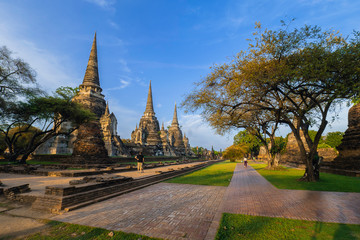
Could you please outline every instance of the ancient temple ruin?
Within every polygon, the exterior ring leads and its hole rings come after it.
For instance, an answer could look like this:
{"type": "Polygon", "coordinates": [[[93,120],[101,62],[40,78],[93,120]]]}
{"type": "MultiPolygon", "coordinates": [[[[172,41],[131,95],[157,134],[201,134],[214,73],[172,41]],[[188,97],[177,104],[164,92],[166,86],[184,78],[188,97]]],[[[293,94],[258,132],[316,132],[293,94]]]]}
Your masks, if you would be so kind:
{"type": "MultiPolygon", "coordinates": [[[[110,113],[108,104],[106,104],[105,97],[102,93],[102,89],[100,85],[98,70],[97,48],[96,39],[96,32],[95,34],[93,42],[84,78],[82,83],[79,87],[79,94],[73,98],[73,101],[80,103],[86,108],[91,110],[96,115],[96,119],[88,126],[81,126],[78,130],[73,132],[70,136],[62,135],[57,136],[51,139],[42,145],[37,149],[36,154],[74,154],[78,155],[90,153],[96,150],[100,155],[104,155],[103,152],[106,151],[108,156],[128,156],[129,154],[117,133],[117,120],[114,114],[110,113]]],[[[65,132],[71,128],[71,123],[64,123],[61,127],[61,131],[65,132]]]]}
{"type": "Polygon", "coordinates": [[[342,143],[337,147],[339,154],[331,164],[331,167],[338,169],[351,170],[356,171],[360,171],[360,118],[359,120],[360,112],[360,104],[356,104],[349,109],[348,116],[348,129],[346,130],[342,140],[342,143]]]}
{"type": "MultiPolygon", "coordinates": [[[[79,103],[90,110],[96,115],[96,119],[90,123],[81,125],[79,129],[75,131],[70,135],[59,135],[51,139],[42,145],[36,150],[35,154],[73,154],[73,156],[84,156],[89,157],[92,155],[102,158],[109,156],[127,156],[134,155],[142,151],[145,155],[156,156],[189,156],[193,155],[190,147],[189,140],[185,135],[183,135],[178,122],[176,104],[172,123],[168,131],[162,126],[161,130],[154,111],[151,84],[150,82],[146,107],[144,114],[141,118],[139,124],[131,134],[131,142],[125,145],[117,133],[117,120],[114,114],[110,112],[109,106],[106,102],[100,86],[100,80],[98,70],[97,48],[96,37],[96,32],[93,42],[84,78],[82,83],[79,87],[79,93],[72,100],[79,103]]],[[[61,125],[60,131],[66,132],[73,126],[69,121],[61,125]]]]}
{"type": "Polygon", "coordinates": [[[151,81],[150,81],[148,93],[147,102],[144,114],[141,118],[139,124],[131,134],[131,143],[127,144],[130,149],[131,154],[135,154],[137,152],[142,151],[146,154],[153,155],[178,156],[193,155],[190,147],[188,138],[184,134],[184,138],[178,122],[176,104],[172,123],[168,130],[165,129],[163,123],[161,130],[159,127],[159,123],[155,115],[153,104],[151,81]]]}

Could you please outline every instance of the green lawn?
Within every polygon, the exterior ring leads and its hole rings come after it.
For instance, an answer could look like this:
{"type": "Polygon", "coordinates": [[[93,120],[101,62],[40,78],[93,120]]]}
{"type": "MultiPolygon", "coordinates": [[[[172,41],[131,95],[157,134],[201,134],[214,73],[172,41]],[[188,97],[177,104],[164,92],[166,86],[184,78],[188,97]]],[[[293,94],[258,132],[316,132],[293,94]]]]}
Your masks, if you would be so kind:
{"type": "Polygon", "coordinates": [[[120,232],[121,231],[112,231],[100,228],[91,227],[74,224],[65,223],[53,221],[48,222],[49,228],[40,232],[26,237],[21,239],[36,240],[40,239],[45,240],[57,240],[74,239],[81,240],[90,239],[94,240],[111,239],[134,240],[143,239],[141,240],[160,239],[158,238],[152,238],[145,236],[136,234],[120,232]]]}
{"type": "Polygon", "coordinates": [[[62,164],[61,162],[45,161],[40,161],[30,160],[26,162],[28,163],[26,164],[41,165],[49,165],[62,164]]]}
{"type": "Polygon", "coordinates": [[[217,235],[215,239],[219,240],[242,239],[271,239],[275,240],[282,239],[299,239],[304,240],[309,239],[332,239],[351,240],[360,239],[360,225],[319,222],[287,219],[245,215],[224,213],[220,225],[217,235]]]}
{"type": "Polygon", "coordinates": [[[360,192],[360,178],[356,177],[350,177],[346,176],[327,173],[320,173],[320,181],[316,182],[306,182],[296,181],[304,174],[304,170],[295,169],[291,168],[284,168],[284,170],[265,170],[266,164],[257,164],[251,163],[251,166],[255,169],[265,178],[276,187],[282,189],[306,190],[323,191],[348,192],[360,192]]]}
{"type": "MultiPolygon", "coordinates": [[[[165,163],[171,163],[176,162],[176,160],[172,160],[160,161],[146,161],[146,158],[145,160],[145,164],[160,163],[160,162],[165,163]]],[[[131,164],[133,165],[138,163],[134,160],[133,162],[118,162],[118,164],[131,164]]]]}
{"type": "Polygon", "coordinates": [[[183,176],[179,177],[167,181],[165,182],[172,183],[193,184],[200,185],[223,186],[228,186],[231,180],[236,164],[228,161],[224,161],[226,162],[221,162],[210,166],[205,168],[183,176]]]}

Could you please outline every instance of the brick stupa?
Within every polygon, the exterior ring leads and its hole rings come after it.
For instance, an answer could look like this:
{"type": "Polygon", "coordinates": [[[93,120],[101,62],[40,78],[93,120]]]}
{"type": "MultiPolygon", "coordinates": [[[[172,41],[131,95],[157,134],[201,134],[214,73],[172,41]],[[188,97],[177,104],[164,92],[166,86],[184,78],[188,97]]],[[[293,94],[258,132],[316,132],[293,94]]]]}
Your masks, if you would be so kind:
{"type": "Polygon", "coordinates": [[[72,101],[78,102],[91,111],[96,115],[96,119],[91,122],[81,125],[78,130],[78,134],[73,146],[73,152],[74,162],[84,163],[87,162],[104,162],[108,161],[108,152],[103,141],[101,132],[100,117],[105,113],[106,103],[100,85],[98,70],[97,50],[96,39],[96,32],[95,34],[88,63],[83,82],[80,86],[80,90],[78,95],[72,101]]]}

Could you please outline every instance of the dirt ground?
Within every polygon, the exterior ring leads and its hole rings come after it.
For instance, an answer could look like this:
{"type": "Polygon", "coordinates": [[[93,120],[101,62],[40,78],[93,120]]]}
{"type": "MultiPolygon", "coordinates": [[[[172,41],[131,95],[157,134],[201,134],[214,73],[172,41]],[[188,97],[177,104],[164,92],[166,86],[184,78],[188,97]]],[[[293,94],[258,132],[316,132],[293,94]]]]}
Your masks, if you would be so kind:
{"type": "Polygon", "coordinates": [[[48,213],[33,211],[30,206],[26,205],[22,205],[15,203],[10,202],[3,197],[0,197],[0,239],[21,239],[30,234],[32,234],[40,231],[44,231],[48,227],[45,220],[53,215],[48,213]]]}

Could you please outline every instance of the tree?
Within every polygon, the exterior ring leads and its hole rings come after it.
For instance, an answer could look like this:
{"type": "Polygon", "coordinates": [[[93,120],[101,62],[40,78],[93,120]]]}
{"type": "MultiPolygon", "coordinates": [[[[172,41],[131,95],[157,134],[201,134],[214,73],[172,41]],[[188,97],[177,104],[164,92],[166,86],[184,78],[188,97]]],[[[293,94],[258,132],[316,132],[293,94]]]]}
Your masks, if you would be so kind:
{"type": "Polygon", "coordinates": [[[12,57],[12,53],[4,46],[0,48],[0,118],[4,118],[7,110],[12,109],[17,101],[21,98],[29,99],[29,97],[33,97],[44,93],[39,88],[36,83],[36,74],[32,68],[26,63],[21,59],[12,57]]]}
{"type": "Polygon", "coordinates": [[[35,97],[26,102],[18,102],[7,116],[7,121],[1,125],[0,130],[2,132],[3,140],[8,148],[3,154],[4,158],[10,161],[16,161],[19,156],[22,156],[19,163],[25,163],[29,155],[39,146],[51,138],[61,134],[66,135],[70,134],[82,124],[94,119],[94,114],[77,103],[71,100],[76,93],[76,89],[65,87],[57,89],[55,96],[39,97],[35,97]],[[62,129],[62,124],[66,122],[71,122],[72,127],[66,130],[62,129]],[[33,126],[42,126],[39,130],[33,126]],[[26,135],[26,142],[22,141],[26,135]]]}
{"type": "Polygon", "coordinates": [[[211,73],[202,81],[198,84],[198,88],[188,95],[183,103],[189,110],[202,110],[202,116],[216,129],[220,132],[224,132],[232,128],[245,127],[243,124],[252,126],[252,121],[246,120],[255,114],[256,119],[265,120],[261,122],[267,126],[281,124],[287,125],[293,132],[298,144],[306,169],[304,176],[301,180],[316,181],[318,177],[314,175],[313,161],[317,154],[317,148],[323,132],[328,123],[327,118],[328,113],[337,105],[352,98],[358,98],[360,90],[360,38],[360,34],[356,32],[353,39],[343,37],[332,30],[322,31],[320,27],[305,26],[297,29],[284,24],[280,30],[263,30],[260,24],[256,24],[256,31],[247,51],[242,51],[229,63],[214,66],[211,73]],[[318,129],[313,141],[309,135],[310,126],[318,129]],[[305,144],[309,146],[309,152],[306,151],[305,144]],[[303,132],[305,140],[299,135],[303,132]]]}
{"type": "Polygon", "coordinates": [[[248,151],[247,146],[244,144],[236,144],[238,145],[233,145],[225,149],[225,150],[223,153],[223,157],[224,159],[228,159],[233,162],[234,162],[238,159],[239,159],[243,158],[244,154],[248,151]]]}
{"type": "Polygon", "coordinates": [[[331,132],[327,133],[325,141],[326,144],[333,148],[337,148],[341,143],[343,138],[344,133],[339,131],[335,131],[337,132],[331,132]]]}
{"type": "Polygon", "coordinates": [[[259,151],[261,143],[257,137],[251,134],[246,130],[242,130],[244,131],[241,131],[237,134],[234,136],[234,140],[233,144],[236,145],[241,144],[245,144],[248,148],[249,153],[251,153],[251,155],[256,155],[260,152],[259,151]]]}

